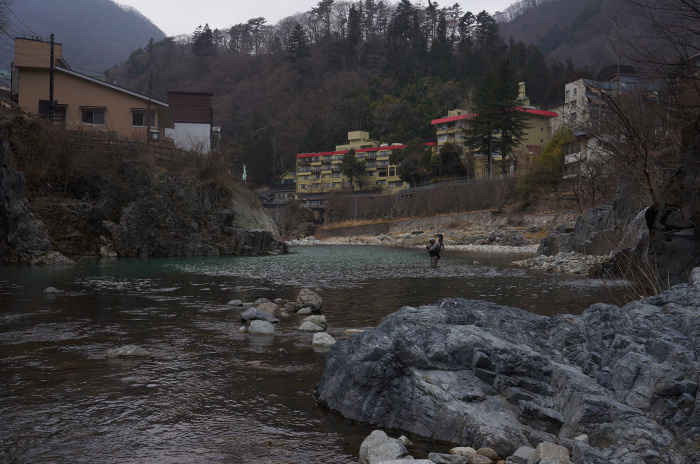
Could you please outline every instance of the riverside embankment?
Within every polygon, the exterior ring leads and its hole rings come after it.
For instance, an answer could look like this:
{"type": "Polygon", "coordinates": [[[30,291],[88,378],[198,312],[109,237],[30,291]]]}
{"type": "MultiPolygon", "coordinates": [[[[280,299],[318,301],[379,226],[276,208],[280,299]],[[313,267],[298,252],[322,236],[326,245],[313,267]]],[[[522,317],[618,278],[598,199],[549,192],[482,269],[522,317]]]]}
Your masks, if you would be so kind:
{"type": "Polygon", "coordinates": [[[479,211],[417,218],[386,220],[378,222],[330,224],[319,228],[312,237],[289,241],[293,245],[331,244],[356,245],[376,245],[414,247],[425,245],[430,238],[442,233],[446,249],[502,253],[531,254],[535,253],[541,239],[561,225],[572,222],[575,218],[573,214],[549,214],[535,215],[515,214],[511,215],[485,211],[479,211]]]}

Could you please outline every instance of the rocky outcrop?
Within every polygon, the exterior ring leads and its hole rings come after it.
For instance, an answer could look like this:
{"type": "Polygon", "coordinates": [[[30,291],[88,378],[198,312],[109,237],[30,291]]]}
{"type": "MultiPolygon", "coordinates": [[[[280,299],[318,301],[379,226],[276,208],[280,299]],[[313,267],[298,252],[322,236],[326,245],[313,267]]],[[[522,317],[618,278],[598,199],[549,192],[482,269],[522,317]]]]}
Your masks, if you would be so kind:
{"type": "Polygon", "coordinates": [[[613,205],[607,205],[591,208],[577,218],[574,224],[568,223],[562,224],[552,233],[542,240],[538,249],[538,255],[556,255],[561,252],[574,252],[587,255],[606,255],[617,248],[621,235],[615,220],[613,205]]]}
{"type": "Polygon", "coordinates": [[[265,213],[257,199],[248,189],[236,182],[226,186],[199,182],[193,177],[153,170],[136,164],[124,163],[120,168],[122,184],[96,176],[86,180],[80,187],[74,185],[75,198],[40,197],[34,200],[36,213],[47,222],[54,247],[68,254],[130,257],[137,256],[205,256],[286,253],[286,245],[280,241],[279,233],[271,218],[265,213]]]}
{"type": "Polygon", "coordinates": [[[351,420],[465,446],[492,448],[502,456],[510,456],[521,446],[537,447],[542,442],[557,443],[573,450],[573,463],[656,464],[677,464],[700,461],[700,398],[697,391],[700,378],[700,289],[683,284],[661,295],[620,307],[603,304],[593,305],[579,316],[565,315],[543,317],[515,308],[474,300],[444,299],[431,306],[403,308],[382,320],[377,327],[336,343],[329,352],[325,371],[316,389],[318,404],[336,411],[351,420]],[[588,444],[573,438],[588,434],[588,444]]]}
{"type": "Polygon", "coordinates": [[[661,193],[658,207],[649,208],[646,213],[646,217],[650,232],[650,245],[652,253],[655,257],[660,280],[663,287],[688,280],[689,271],[700,264],[700,128],[694,126],[687,129],[684,139],[692,141],[685,148],[681,167],[670,180],[661,193]]]}
{"type": "Polygon", "coordinates": [[[73,262],[53,249],[48,231],[44,223],[34,215],[26,197],[26,182],[23,174],[15,169],[10,163],[9,141],[3,132],[0,137],[0,265],[34,265],[57,264],[73,264],[73,262]]]}

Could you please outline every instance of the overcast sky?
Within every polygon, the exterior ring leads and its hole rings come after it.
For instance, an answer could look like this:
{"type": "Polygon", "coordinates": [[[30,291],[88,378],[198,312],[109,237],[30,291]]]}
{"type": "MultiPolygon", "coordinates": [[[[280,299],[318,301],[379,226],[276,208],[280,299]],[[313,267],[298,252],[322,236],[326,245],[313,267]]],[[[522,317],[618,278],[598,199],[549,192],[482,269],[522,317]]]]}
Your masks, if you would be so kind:
{"type": "MultiPolygon", "coordinates": [[[[279,20],[297,13],[308,11],[318,4],[318,0],[130,0],[114,0],[118,3],[131,6],[138,10],[169,36],[176,36],[182,34],[191,34],[197,26],[208,23],[211,28],[225,29],[235,24],[247,22],[250,18],[264,17],[268,24],[276,24],[279,20]]],[[[445,0],[438,1],[439,7],[448,6],[458,2],[465,11],[470,11],[475,14],[485,9],[492,14],[512,4],[516,0],[493,0],[487,3],[475,0],[445,0]]],[[[399,0],[387,0],[392,4],[396,4],[399,0]]],[[[422,0],[423,5],[427,5],[427,0],[422,0]]],[[[418,0],[413,0],[412,4],[417,4],[418,0]]]]}

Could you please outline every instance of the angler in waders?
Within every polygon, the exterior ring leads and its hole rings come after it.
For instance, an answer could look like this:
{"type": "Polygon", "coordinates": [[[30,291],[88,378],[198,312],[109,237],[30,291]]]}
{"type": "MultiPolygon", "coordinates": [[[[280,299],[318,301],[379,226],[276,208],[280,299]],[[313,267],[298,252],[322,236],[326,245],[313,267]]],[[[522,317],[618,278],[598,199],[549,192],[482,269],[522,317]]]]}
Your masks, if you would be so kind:
{"type": "Polygon", "coordinates": [[[430,238],[430,243],[426,247],[427,250],[431,258],[431,267],[437,267],[440,256],[440,252],[444,250],[443,234],[437,234],[438,239],[437,243],[435,238],[430,238]]]}

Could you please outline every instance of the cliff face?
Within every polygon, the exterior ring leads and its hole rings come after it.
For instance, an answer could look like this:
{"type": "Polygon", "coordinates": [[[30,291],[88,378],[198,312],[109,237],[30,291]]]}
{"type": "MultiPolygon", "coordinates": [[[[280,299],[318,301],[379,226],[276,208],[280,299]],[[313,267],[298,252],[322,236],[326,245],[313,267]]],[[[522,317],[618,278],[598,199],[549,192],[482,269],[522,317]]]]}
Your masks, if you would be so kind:
{"type": "Polygon", "coordinates": [[[2,137],[0,149],[0,265],[15,265],[61,263],[68,264],[70,260],[54,252],[48,231],[43,222],[35,217],[26,198],[26,182],[23,174],[10,165],[9,158],[9,142],[6,137],[2,137]]]}
{"type": "Polygon", "coordinates": [[[47,191],[27,197],[28,187],[24,175],[11,164],[9,137],[3,132],[0,156],[0,265],[51,264],[72,262],[63,255],[87,255],[108,257],[155,256],[206,256],[252,254],[276,254],[286,252],[286,245],[280,241],[279,231],[253,194],[246,187],[234,182],[205,180],[179,173],[173,173],[135,162],[124,162],[111,177],[95,172],[65,185],[60,191],[47,191]]]}
{"type": "Polygon", "coordinates": [[[249,190],[237,183],[225,185],[214,183],[203,183],[189,176],[158,171],[128,162],[120,167],[121,182],[109,181],[102,177],[96,176],[74,186],[74,198],[39,197],[32,200],[35,212],[47,225],[55,248],[65,254],[131,257],[136,256],[208,256],[250,254],[274,254],[286,252],[286,245],[279,240],[279,233],[271,218],[265,214],[259,202],[249,190]]]}

